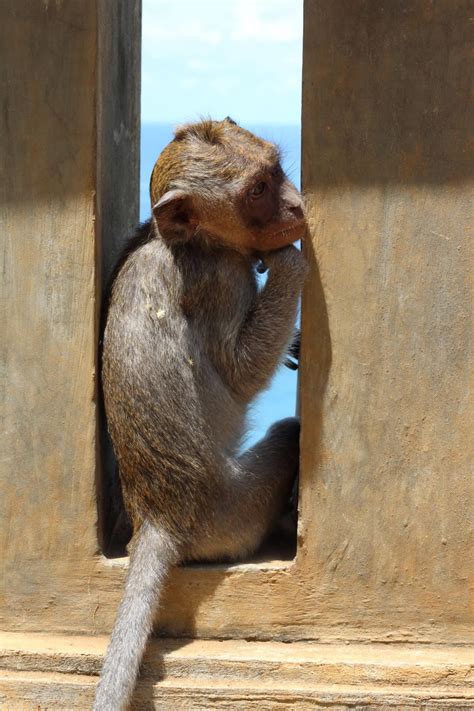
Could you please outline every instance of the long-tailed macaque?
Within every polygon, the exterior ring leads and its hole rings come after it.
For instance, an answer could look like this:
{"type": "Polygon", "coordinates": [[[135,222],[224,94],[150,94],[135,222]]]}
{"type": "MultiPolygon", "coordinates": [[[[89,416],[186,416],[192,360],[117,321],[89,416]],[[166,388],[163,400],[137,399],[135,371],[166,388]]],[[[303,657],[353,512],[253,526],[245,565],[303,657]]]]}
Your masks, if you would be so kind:
{"type": "Polygon", "coordinates": [[[152,173],[150,185],[152,218],[139,229],[138,239],[121,264],[113,284],[104,337],[102,379],[108,425],[118,461],[124,499],[134,530],[125,589],[96,694],[95,711],[116,711],[128,706],[167,572],[182,561],[240,559],[255,551],[274,525],[290,495],[299,457],[299,423],[295,417],[276,422],[258,444],[239,455],[249,403],[268,383],[286,353],[292,337],[305,268],[302,254],[291,244],[302,237],[307,227],[301,196],[283,172],[277,148],[227,119],[219,122],[208,120],[178,128],[173,141],[162,151],[152,173]],[[262,259],[269,273],[265,285],[259,289],[255,272],[262,259]]]}

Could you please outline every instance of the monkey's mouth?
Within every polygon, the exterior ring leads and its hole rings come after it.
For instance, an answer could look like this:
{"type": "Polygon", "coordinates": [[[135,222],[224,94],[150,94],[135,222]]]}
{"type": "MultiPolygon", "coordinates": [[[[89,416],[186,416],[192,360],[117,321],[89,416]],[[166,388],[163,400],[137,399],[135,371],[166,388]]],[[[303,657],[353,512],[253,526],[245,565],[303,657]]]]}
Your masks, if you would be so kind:
{"type": "Polygon", "coordinates": [[[255,235],[255,245],[258,245],[258,251],[272,251],[289,245],[297,241],[303,237],[307,229],[307,223],[305,219],[301,219],[279,224],[277,229],[270,230],[269,228],[258,235],[255,235]]]}
{"type": "Polygon", "coordinates": [[[297,222],[269,233],[268,236],[271,239],[276,239],[280,240],[292,237],[293,241],[295,241],[304,234],[307,228],[306,220],[302,220],[297,222]]]}

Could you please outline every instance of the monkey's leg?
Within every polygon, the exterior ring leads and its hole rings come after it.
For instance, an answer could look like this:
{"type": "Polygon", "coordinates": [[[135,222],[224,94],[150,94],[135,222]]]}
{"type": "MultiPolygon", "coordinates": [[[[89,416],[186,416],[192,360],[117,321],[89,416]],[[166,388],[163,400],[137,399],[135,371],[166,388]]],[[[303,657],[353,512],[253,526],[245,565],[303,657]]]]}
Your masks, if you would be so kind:
{"type": "Polygon", "coordinates": [[[259,521],[263,523],[264,528],[263,537],[267,534],[283,512],[288,504],[298,471],[299,461],[299,446],[300,424],[297,418],[293,417],[281,420],[273,424],[266,433],[265,437],[240,456],[238,460],[243,476],[243,482],[244,491],[242,495],[247,505],[253,505],[259,521]]]}
{"type": "Polygon", "coordinates": [[[211,521],[207,521],[205,536],[197,536],[188,552],[191,558],[208,560],[219,559],[241,559],[255,551],[274,526],[289,500],[298,467],[299,453],[299,422],[297,418],[287,418],[276,423],[270,427],[264,438],[236,459],[229,459],[226,464],[225,481],[219,506],[211,521]]]}

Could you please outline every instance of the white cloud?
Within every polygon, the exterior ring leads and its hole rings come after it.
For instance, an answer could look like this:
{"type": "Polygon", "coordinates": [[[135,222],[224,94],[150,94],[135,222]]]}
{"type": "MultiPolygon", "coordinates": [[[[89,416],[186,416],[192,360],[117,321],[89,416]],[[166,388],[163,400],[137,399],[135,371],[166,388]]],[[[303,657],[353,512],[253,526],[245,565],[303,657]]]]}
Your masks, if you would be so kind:
{"type": "Polygon", "coordinates": [[[222,116],[234,114],[249,123],[271,121],[283,123],[299,123],[301,91],[302,0],[143,0],[142,77],[142,116],[145,121],[177,121],[202,115],[222,116]]]}
{"type": "Polygon", "coordinates": [[[142,26],[142,41],[146,51],[161,50],[162,43],[170,44],[178,42],[181,43],[191,41],[216,46],[220,44],[222,40],[222,33],[205,25],[205,24],[194,21],[180,21],[177,27],[174,22],[169,22],[165,15],[152,19],[142,26]]]}
{"type": "Polygon", "coordinates": [[[201,2],[189,0],[143,0],[142,9],[142,45],[145,52],[153,55],[160,54],[163,50],[165,44],[167,52],[176,45],[186,45],[201,44],[217,47],[222,41],[222,26],[218,23],[212,21],[212,14],[201,11],[201,2]]]}
{"type": "Polygon", "coordinates": [[[292,0],[235,0],[231,3],[235,25],[231,36],[238,40],[253,40],[264,43],[298,42],[301,38],[301,15],[302,9],[301,4],[292,0]]]}
{"type": "Polygon", "coordinates": [[[212,71],[212,64],[209,62],[199,58],[191,58],[187,63],[187,67],[191,70],[199,73],[203,72],[212,71]]]}

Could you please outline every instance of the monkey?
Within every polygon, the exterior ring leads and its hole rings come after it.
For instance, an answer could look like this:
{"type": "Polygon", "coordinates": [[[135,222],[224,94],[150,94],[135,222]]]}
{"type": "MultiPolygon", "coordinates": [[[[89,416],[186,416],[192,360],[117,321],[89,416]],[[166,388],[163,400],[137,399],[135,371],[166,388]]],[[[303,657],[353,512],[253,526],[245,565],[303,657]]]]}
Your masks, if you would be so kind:
{"type": "Polygon", "coordinates": [[[203,120],[180,127],[158,158],[150,179],[151,218],[139,229],[135,241],[116,271],[107,312],[102,355],[102,385],[107,422],[117,460],[125,505],[133,526],[129,566],[124,591],[97,688],[94,711],[127,709],[164,584],[171,568],[187,561],[236,561],[254,553],[272,529],[291,494],[299,457],[299,420],[291,416],[272,425],[260,441],[242,454],[240,448],[245,433],[247,409],[254,398],[267,385],[291,344],[300,293],[307,268],[303,256],[293,243],[303,237],[308,227],[301,195],[283,172],[278,148],[227,118],[221,121],[203,120]],[[261,263],[268,272],[266,283],[259,288],[255,271],[261,263]]]}

